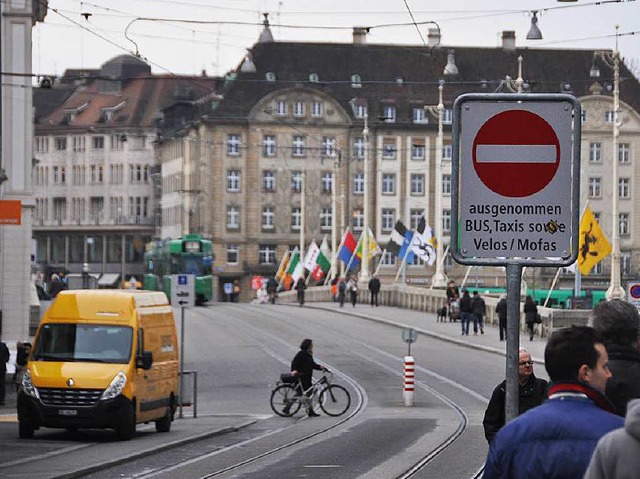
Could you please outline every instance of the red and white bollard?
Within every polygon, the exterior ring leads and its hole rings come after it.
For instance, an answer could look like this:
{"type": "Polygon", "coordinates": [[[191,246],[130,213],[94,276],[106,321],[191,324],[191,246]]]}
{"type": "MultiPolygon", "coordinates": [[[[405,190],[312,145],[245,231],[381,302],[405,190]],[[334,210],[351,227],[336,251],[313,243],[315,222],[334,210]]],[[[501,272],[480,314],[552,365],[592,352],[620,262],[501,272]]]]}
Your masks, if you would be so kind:
{"type": "Polygon", "coordinates": [[[405,406],[412,406],[413,404],[414,391],[415,377],[415,362],[413,356],[406,356],[404,359],[404,385],[403,392],[404,402],[405,406]]]}

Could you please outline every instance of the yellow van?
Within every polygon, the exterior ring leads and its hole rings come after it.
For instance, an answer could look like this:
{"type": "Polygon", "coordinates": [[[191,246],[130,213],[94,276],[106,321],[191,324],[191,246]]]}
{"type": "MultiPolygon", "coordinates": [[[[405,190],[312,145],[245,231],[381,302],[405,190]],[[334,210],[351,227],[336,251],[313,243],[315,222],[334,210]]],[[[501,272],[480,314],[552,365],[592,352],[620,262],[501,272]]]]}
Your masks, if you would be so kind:
{"type": "Polygon", "coordinates": [[[172,309],[164,292],[124,290],[75,290],[61,292],[46,312],[38,328],[18,396],[19,438],[31,438],[35,430],[44,427],[74,429],[81,428],[113,428],[121,441],[134,437],[137,423],[155,421],[156,431],[168,433],[175,413],[178,395],[179,371],[177,334],[172,309]]]}

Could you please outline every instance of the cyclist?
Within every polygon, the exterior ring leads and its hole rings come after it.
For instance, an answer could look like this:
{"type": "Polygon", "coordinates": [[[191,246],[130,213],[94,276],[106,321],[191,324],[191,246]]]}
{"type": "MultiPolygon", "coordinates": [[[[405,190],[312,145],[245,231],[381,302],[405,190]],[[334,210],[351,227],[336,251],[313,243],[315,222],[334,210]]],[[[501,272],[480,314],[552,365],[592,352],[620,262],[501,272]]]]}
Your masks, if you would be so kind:
{"type": "MultiPolygon", "coordinates": [[[[300,346],[300,350],[293,359],[291,365],[291,373],[297,377],[304,391],[311,389],[312,381],[313,370],[325,370],[325,367],[316,363],[313,358],[313,341],[310,339],[304,339],[300,346]]],[[[316,417],[320,415],[314,412],[311,402],[309,402],[308,413],[308,417],[316,417]]],[[[291,405],[287,405],[284,409],[285,414],[288,414],[291,407],[291,405]]],[[[297,394],[301,394],[302,391],[297,391],[297,394]]]]}

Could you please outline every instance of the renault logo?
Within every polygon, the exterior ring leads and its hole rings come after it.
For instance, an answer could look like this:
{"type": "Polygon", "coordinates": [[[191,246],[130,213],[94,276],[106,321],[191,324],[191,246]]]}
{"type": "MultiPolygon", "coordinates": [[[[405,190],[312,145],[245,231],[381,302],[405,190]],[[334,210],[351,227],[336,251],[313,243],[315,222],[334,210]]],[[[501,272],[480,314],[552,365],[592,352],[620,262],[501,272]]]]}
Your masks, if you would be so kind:
{"type": "Polygon", "coordinates": [[[75,382],[73,379],[74,378],[68,378],[66,382],[67,386],[72,387],[74,386],[75,382]]]}

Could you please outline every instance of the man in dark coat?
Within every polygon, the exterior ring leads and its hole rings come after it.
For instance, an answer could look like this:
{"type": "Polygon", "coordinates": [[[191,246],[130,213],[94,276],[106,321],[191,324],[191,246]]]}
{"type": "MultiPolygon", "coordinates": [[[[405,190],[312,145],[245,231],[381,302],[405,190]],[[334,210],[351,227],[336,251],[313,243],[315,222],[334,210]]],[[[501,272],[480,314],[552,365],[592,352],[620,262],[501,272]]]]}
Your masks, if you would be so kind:
{"type": "Polygon", "coordinates": [[[378,277],[374,275],[369,281],[368,288],[371,294],[371,306],[375,306],[378,307],[378,296],[381,286],[380,281],[378,277]]]}
{"type": "Polygon", "coordinates": [[[471,299],[473,322],[474,320],[474,335],[477,335],[478,330],[478,326],[479,326],[481,334],[484,334],[484,318],[486,311],[486,305],[484,300],[478,293],[478,291],[473,291],[473,298],[471,299]]]}
{"type": "Polygon", "coordinates": [[[495,309],[498,316],[499,322],[499,331],[500,341],[502,341],[506,338],[507,318],[507,301],[504,295],[500,297],[495,309]]]}
{"type": "Polygon", "coordinates": [[[278,286],[278,281],[274,278],[276,277],[272,277],[267,281],[266,290],[271,304],[275,304],[277,290],[278,286]]]}
{"type": "Polygon", "coordinates": [[[3,342],[0,341],[0,405],[4,405],[5,401],[6,371],[6,364],[10,358],[10,354],[7,345],[3,342]]]}
{"type": "Polygon", "coordinates": [[[461,319],[462,331],[462,335],[469,335],[469,323],[471,318],[472,312],[472,307],[471,298],[467,289],[464,289],[462,298],[460,299],[459,304],[461,319]]]}
{"type": "Polygon", "coordinates": [[[306,286],[305,281],[303,277],[300,277],[296,283],[295,288],[297,292],[297,296],[300,307],[304,305],[305,298],[305,294],[306,286]]]}
{"type": "MultiPolygon", "coordinates": [[[[548,382],[535,376],[533,372],[533,362],[530,354],[525,348],[520,348],[519,355],[519,370],[518,368],[519,385],[518,416],[531,409],[539,405],[546,399],[548,390],[548,382]]],[[[486,438],[490,445],[493,438],[504,425],[505,421],[506,381],[503,381],[494,389],[483,419],[483,425],[486,438]]]]}
{"type": "Polygon", "coordinates": [[[607,383],[605,394],[614,404],[617,414],[624,417],[626,413],[627,404],[631,399],[640,398],[640,342],[639,338],[640,316],[635,306],[624,300],[615,299],[608,301],[603,301],[594,308],[591,319],[593,327],[602,335],[605,346],[609,356],[609,367],[613,376],[607,383]]]}
{"type": "MultiPolygon", "coordinates": [[[[300,346],[300,350],[293,359],[291,365],[291,371],[299,379],[305,392],[312,386],[312,380],[313,370],[324,370],[325,367],[316,363],[313,358],[313,343],[311,339],[304,339],[300,346]]],[[[311,403],[309,403],[308,414],[311,418],[319,415],[313,411],[311,403]]],[[[286,415],[290,408],[290,404],[283,409],[286,415]]]]}

